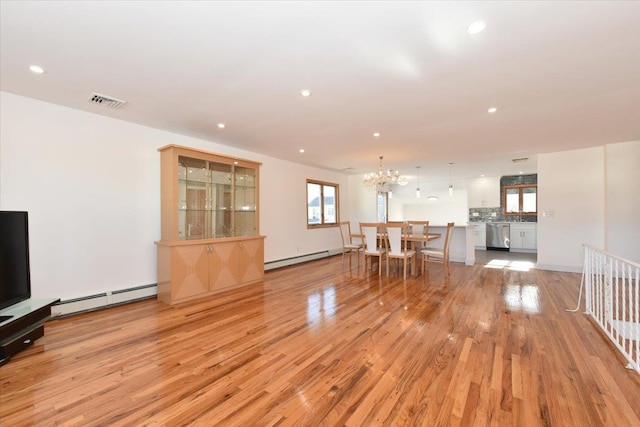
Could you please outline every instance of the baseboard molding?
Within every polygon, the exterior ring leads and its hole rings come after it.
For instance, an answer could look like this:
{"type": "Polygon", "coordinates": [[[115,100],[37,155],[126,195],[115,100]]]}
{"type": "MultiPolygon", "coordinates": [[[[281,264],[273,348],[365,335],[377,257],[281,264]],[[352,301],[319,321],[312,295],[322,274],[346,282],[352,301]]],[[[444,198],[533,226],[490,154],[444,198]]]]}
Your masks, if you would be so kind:
{"type": "Polygon", "coordinates": [[[563,266],[559,265],[543,264],[537,263],[536,265],[536,269],[543,270],[555,271],[564,272],[578,273],[582,273],[582,267],[563,266]]]}
{"type": "Polygon", "coordinates": [[[323,251],[292,257],[273,261],[265,262],[264,267],[265,271],[289,266],[329,257],[337,254],[341,254],[342,250],[340,247],[336,249],[331,249],[323,251]]]}
{"type": "Polygon", "coordinates": [[[69,300],[65,300],[52,307],[52,316],[58,317],[92,311],[114,306],[151,298],[155,298],[157,294],[157,284],[146,285],[122,290],[112,291],[69,300]]]}

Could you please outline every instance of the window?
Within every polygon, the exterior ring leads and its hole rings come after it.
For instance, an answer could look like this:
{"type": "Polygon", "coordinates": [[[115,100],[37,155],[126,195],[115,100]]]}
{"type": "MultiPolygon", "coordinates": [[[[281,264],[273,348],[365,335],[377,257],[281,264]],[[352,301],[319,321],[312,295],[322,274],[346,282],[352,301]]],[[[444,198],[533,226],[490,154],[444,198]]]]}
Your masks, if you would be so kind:
{"type": "Polygon", "coordinates": [[[377,192],[377,221],[380,223],[386,223],[388,216],[388,193],[382,192],[377,192]]]}
{"type": "Polygon", "coordinates": [[[338,185],[319,181],[307,180],[307,227],[333,226],[336,225],[339,219],[338,193],[338,185]]]}
{"type": "Polygon", "coordinates": [[[503,207],[505,215],[537,215],[537,185],[517,185],[513,186],[504,186],[504,194],[503,207]]]}

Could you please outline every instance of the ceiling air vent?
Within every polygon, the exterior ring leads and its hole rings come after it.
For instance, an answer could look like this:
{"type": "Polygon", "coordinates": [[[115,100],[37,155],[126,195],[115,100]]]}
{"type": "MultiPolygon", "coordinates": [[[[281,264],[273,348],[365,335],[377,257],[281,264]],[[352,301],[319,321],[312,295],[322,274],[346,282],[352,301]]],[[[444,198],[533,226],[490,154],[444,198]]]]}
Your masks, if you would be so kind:
{"type": "Polygon", "coordinates": [[[515,163],[525,162],[529,160],[528,159],[527,157],[522,157],[524,158],[518,158],[512,159],[512,162],[515,163]]]}
{"type": "Polygon", "coordinates": [[[96,93],[92,93],[92,94],[89,100],[92,103],[108,107],[114,109],[118,109],[122,106],[128,102],[123,100],[122,100],[109,96],[96,93]]]}

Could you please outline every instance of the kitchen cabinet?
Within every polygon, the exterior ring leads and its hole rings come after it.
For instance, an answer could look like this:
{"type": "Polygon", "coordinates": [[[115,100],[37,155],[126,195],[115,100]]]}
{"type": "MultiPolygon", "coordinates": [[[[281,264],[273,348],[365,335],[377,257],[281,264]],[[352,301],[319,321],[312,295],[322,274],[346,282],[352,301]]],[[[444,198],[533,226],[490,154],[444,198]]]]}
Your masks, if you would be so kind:
{"type": "Polygon", "coordinates": [[[479,177],[468,181],[467,195],[469,208],[479,208],[500,207],[501,191],[499,178],[479,177]]]}
{"type": "Polygon", "coordinates": [[[517,252],[537,252],[537,223],[510,223],[510,251],[517,252]]]}
{"type": "Polygon", "coordinates": [[[259,163],[180,146],[170,145],[159,149],[161,156],[161,240],[156,242],[158,253],[158,299],[173,304],[204,296],[237,286],[252,284],[263,279],[264,272],[264,236],[259,235],[258,225],[259,163]]]}
{"type": "Polygon", "coordinates": [[[486,223],[472,223],[475,228],[475,249],[486,249],[486,223]]]}

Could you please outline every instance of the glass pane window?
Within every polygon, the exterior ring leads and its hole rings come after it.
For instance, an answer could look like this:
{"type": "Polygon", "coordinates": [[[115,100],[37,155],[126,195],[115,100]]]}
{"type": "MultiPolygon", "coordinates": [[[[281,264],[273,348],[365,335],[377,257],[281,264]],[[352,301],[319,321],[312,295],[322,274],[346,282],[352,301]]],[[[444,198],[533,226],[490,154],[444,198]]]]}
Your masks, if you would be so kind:
{"type": "Polygon", "coordinates": [[[516,185],[512,186],[504,186],[504,198],[503,203],[505,215],[537,215],[537,185],[516,185]]]}
{"type": "Polygon", "coordinates": [[[522,202],[522,213],[537,213],[537,187],[523,187],[522,202]]]}
{"type": "Polygon", "coordinates": [[[506,194],[506,211],[509,213],[518,213],[520,210],[520,202],[519,189],[515,188],[505,188],[506,194]]]}
{"type": "Polygon", "coordinates": [[[382,223],[386,223],[388,215],[387,216],[388,210],[388,193],[382,192],[377,192],[377,222],[382,223]]]}
{"type": "Polygon", "coordinates": [[[321,220],[321,190],[322,186],[319,184],[311,183],[307,183],[307,225],[313,225],[320,224],[321,220]]]}
{"type": "Polygon", "coordinates": [[[307,180],[307,225],[311,226],[334,225],[338,223],[339,217],[338,194],[338,185],[311,180],[307,180]]]}
{"type": "Polygon", "coordinates": [[[332,186],[324,186],[323,190],[324,222],[326,224],[336,224],[336,211],[335,207],[336,201],[336,188],[332,186]]]}

